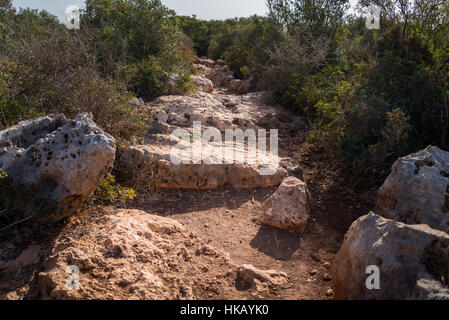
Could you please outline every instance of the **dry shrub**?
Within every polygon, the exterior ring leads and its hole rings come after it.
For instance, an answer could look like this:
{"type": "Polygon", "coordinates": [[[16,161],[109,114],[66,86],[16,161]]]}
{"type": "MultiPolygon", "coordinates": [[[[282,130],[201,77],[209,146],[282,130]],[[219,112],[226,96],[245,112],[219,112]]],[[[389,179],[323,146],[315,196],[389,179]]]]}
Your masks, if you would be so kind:
{"type": "Polygon", "coordinates": [[[322,66],[329,52],[330,46],[329,40],[323,37],[315,37],[310,33],[300,29],[295,30],[297,31],[291,33],[281,32],[283,39],[273,47],[267,49],[267,55],[270,57],[269,62],[265,68],[262,79],[259,83],[260,89],[270,89],[282,93],[288,88],[289,84],[290,75],[295,74],[300,75],[303,79],[316,71],[322,66]]]}
{"type": "Polygon", "coordinates": [[[128,94],[124,85],[116,81],[101,78],[97,71],[97,67],[94,49],[89,46],[89,30],[84,30],[75,32],[65,31],[55,32],[49,36],[37,37],[25,40],[18,40],[8,63],[2,64],[2,70],[8,84],[6,99],[19,105],[27,111],[21,118],[26,118],[30,110],[35,114],[61,113],[70,118],[80,112],[91,112],[96,122],[106,131],[114,136],[121,143],[142,132],[145,118],[143,110],[133,107],[130,103],[132,96],[128,94]]]}

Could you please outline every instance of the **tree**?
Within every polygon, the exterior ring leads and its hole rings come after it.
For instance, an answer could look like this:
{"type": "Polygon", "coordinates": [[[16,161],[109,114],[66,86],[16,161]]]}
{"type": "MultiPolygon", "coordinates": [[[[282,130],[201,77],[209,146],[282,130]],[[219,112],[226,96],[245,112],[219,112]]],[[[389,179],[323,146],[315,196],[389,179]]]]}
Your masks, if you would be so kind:
{"type": "Polygon", "coordinates": [[[269,17],[279,24],[287,31],[291,31],[299,26],[304,27],[314,35],[320,35],[333,34],[339,26],[343,25],[345,12],[349,7],[348,0],[267,0],[267,5],[269,9],[269,17]]]}
{"type": "Polygon", "coordinates": [[[443,29],[447,29],[449,24],[449,0],[360,0],[359,3],[360,7],[367,7],[371,5],[374,5],[380,8],[382,17],[386,20],[402,25],[402,31],[403,37],[407,33],[420,33],[425,32],[429,38],[433,35],[439,32],[443,29]]]}

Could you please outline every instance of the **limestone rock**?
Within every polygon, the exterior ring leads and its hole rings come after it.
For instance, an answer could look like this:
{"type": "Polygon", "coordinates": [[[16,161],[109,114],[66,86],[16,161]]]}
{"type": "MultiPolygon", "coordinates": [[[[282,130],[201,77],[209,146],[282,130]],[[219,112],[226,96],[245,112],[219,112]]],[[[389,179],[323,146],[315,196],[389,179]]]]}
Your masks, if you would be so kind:
{"type": "Polygon", "coordinates": [[[191,79],[192,83],[201,91],[199,92],[205,92],[209,93],[213,92],[214,87],[212,81],[209,79],[199,76],[193,76],[192,74],[191,79]]]}
{"type": "Polygon", "coordinates": [[[304,234],[310,214],[310,196],[306,184],[302,181],[294,177],[289,177],[284,180],[274,195],[273,195],[262,204],[263,210],[261,218],[261,222],[281,229],[291,230],[295,230],[304,234]]]}
{"type": "Polygon", "coordinates": [[[392,172],[378,192],[378,197],[376,211],[380,214],[391,219],[409,224],[426,224],[435,229],[449,232],[449,152],[443,151],[436,147],[430,146],[425,149],[414,154],[398,159],[392,168],[392,172]]]}
{"type": "Polygon", "coordinates": [[[13,179],[14,186],[18,191],[25,185],[35,185],[38,191],[37,197],[41,199],[53,200],[58,204],[59,210],[50,217],[38,217],[46,220],[57,221],[76,212],[100,183],[113,163],[115,155],[115,139],[97,126],[92,120],[92,116],[88,114],[79,114],[72,120],[66,120],[62,115],[52,115],[22,122],[17,125],[0,132],[0,168],[8,173],[13,179]]]}
{"type": "Polygon", "coordinates": [[[149,114],[154,118],[154,113],[162,111],[167,114],[167,122],[171,125],[186,128],[192,128],[195,121],[201,122],[202,127],[213,127],[219,129],[222,133],[227,129],[256,129],[260,128],[258,125],[259,119],[267,113],[272,113],[276,114],[278,110],[272,107],[268,102],[271,97],[270,93],[265,92],[255,93],[232,99],[226,96],[202,92],[189,96],[164,96],[157,99],[146,108],[149,114]]]}
{"type": "Polygon", "coordinates": [[[273,270],[260,270],[251,265],[245,264],[237,269],[237,275],[239,279],[248,284],[253,286],[256,285],[256,280],[261,282],[266,283],[271,286],[280,286],[288,284],[288,277],[286,273],[273,270]]]}
{"type": "MultiPolygon", "coordinates": [[[[266,153],[261,162],[247,154],[245,147],[237,144],[215,143],[206,143],[200,147],[196,144],[185,142],[186,151],[176,150],[172,158],[172,151],[175,143],[167,137],[159,136],[152,144],[129,147],[123,154],[120,160],[121,166],[130,170],[131,175],[135,177],[145,171],[151,171],[151,178],[146,179],[149,185],[155,185],[160,188],[171,189],[214,189],[229,184],[234,188],[239,189],[265,187],[270,187],[280,184],[287,175],[287,171],[278,165],[279,161],[277,156],[266,153]],[[234,155],[236,159],[243,159],[242,163],[232,162],[234,155]],[[229,154],[229,160],[225,157],[229,154]],[[172,162],[173,158],[178,162],[172,162]]],[[[184,143],[179,140],[177,142],[181,144],[184,143]]]]}
{"type": "Polygon", "coordinates": [[[225,255],[212,248],[216,253],[213,258],[195,253],[207,244],[176,221],[135,210],[114,210],[103,214],[97,218],[90,218],[88,227],[81,231],[73,230],[68,234],[60,234],[49,257],[44,263],[44,270],[38,276],[38,299],[47,299],[138,300],[189,300],[205,298],[210,292],[201,292],[216,277],[231,282],[235,268],[225,255]],[[206,273],[202,272],[203,267],[213,271],[206,273]],[[79,271],[78,277],[75,272],[79,271]]]}
{"type": "Polygon", "coordinates": [[[334,280],[336,299],[448,299],[449,259],[449,235],[437,230],[432,229],[426,225],[408,225],[387,219],[371,213],[355,221],[347,233],[343,244],[335,259],[334,280]],[[378,266],[380,273],[379,290],[369,290],[366,285],[367,279],[370,274],[366,273],[369,266],[378,266]]]}
{"type": "Polygon", "coordinates": [[[203,65],[208,67],[212,67],[215,66],[215,62],[211,59],[209,59],[206,57],[200,57],[196,59],[196,64],[203,65]]]}
{"type": "Polygon", "coordinates": [[[238,90],[239,88],[242,84],[243,83],[242,80],[238,79],[235,79],[229,82],[229,89],[232,90],[238,90]]]}
{"type": "Polygon", "coordinates": [[[250,77],[241,83],[241,84],[238,88],[238,90],[239,92],[244,94],[248,93],[254,88],[255,84],[255,79],[252,77],[250,77]]]}

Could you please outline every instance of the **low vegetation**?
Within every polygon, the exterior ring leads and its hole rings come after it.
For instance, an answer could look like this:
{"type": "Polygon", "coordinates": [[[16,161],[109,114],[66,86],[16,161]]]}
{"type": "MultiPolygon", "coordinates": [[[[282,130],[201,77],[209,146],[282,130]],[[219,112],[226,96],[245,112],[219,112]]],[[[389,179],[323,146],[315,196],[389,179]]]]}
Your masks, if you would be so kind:
{"type": "Polygon", "coordinates": [[[130,103],[134,95],[150,100],[162,95],[191,93],[190,75],[195,73],[193,63],[196,55],[224,59],[239,79],[254,78],[258,89],[272,90],[284,106],[308,119],[311,130],[308,140],[326,152],[345,169],[356,184],[365,187],[379,184],[385,177],[392,163],[399,157],[431,144],[448,150],[449,144],[449,79],[449,6],[447,0],[430,1],[414,0],[397,2],[386,0],[360,0],[361,9],[373,4],[381,8],[380,30],[366,29],[365,18],[349,14],[348,0],[267,0],[269,14],[265,17],[256,16],[218,21],[208,21],[177,15],[158,0],[87,0],[81,21],[81,30],[67,30],[51,15],[43,11],[14,9],[9,0],[1,0],[0,9],[0,127],[4,128],[21,120],[47,113],[64,113],[68,118],[81,111],[91,111],[97,123],[124,145],[136,136],[142,135],[148,123],[144,112],[130,103]]]}

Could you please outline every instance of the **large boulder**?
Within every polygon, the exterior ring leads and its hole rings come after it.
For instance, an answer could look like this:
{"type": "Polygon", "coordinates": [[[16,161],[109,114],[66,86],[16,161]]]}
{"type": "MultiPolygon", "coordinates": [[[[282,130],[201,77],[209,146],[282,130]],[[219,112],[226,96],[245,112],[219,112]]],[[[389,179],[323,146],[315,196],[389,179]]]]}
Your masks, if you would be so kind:
{"type": "Polygon", "coordinates": [[[443,151],[436,147],[430,146],[425,149],[414,154],[398,159],[392,168],[392,172],[378,192],[378,197],[376,211],[380,214],[391,219],[409,224],[426,224],[435,229],[449,232],[449,152],[443,151]]]}
{"type": "Polygon", "coordinates": [[[355,221],[347,233],[343,244],[335,259],[334,280],[336,299],[449,299],[448,281],[449,277],[449,234],[433,229],[426,225],[408,225],[381,217],[373,213],[371,213],[355,221]],[[379,267],[379,288],[368,289],[367,282],[374,283],[368,277],[374,272],[367,267],[374,266],[379,267]]]}
{"type": "Polygon", "coordinates": [[[191,82],[198,88],[200,92],[205,92],[209,93],[213,92],[214,87],[212,82],[211,80],[200,76],[196,76],[192,75],[191,78],[191,82]]]}
{"type": "Polygon", "coordinates": [[[129,147],[122,155],[120,162],[122,167],[127,169],[130,177],[139,178],[140,175],[146,174],[145,183],[166,189],[216,189],[227,184],[238,189],[278,186],[287,175],[287,171],[278,165],[280,160],[277,156],[267,153],[261,157],[261,161],[247,154],[245,146],[237,144],[215,143],[194,143],[178,141],[174,142],[167,136],[158,135],[150,144],[129,147]],[[180,146],[184,144],[185,150],[176,150],[172,153],[178,142],[180,146]],[[243,159],[242,162],[232,161],[235,159],[243,159]]]}
{"type": "Polygon", "coordinates": [[[101,129],[94,123],[90,114],[79,114],[72,120],[66,120],[62,115],[52,115],[25,121],[0,132],[0,169],[6,171],[13,180],[15,190],[23,190],[23,186],[34,185],[38,191],[36,197],[40,199],[53,200],[59,208],[51,217],[45,217],[46,220],[57,221],[78,211],[82,204],[97,187],[113,164],[116,148],[115,139],[101,129]]]}
{"type": "Polygon", "coordinates": [[[302,181],[295,177],[289,177],[284,180],[275,193],[262,204],[263,211],[260,219],[262,223],[282,229],[291,230],[295,230],[304,234],[310,214],[310,196],[306,184],[302,181]]]}

